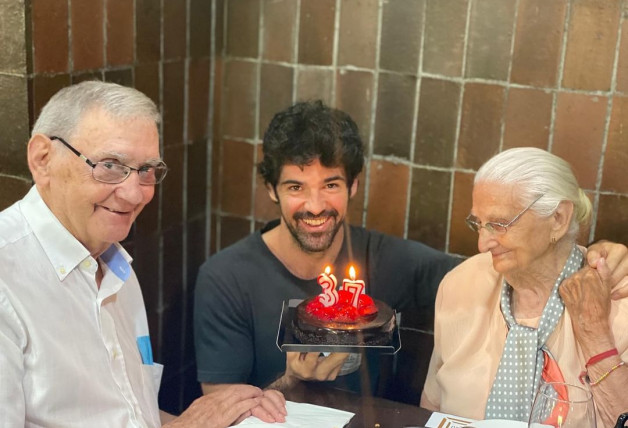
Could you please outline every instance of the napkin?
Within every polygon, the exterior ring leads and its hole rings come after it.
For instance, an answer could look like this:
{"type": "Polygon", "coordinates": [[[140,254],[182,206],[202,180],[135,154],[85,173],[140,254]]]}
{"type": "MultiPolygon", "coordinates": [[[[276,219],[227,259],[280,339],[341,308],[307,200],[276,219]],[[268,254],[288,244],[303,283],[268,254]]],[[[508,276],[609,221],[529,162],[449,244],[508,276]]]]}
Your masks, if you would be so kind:
{"type": "Polygon", "coordinates": [[[236,426],[241,427],[259,427],[270,428],[280,427],[319,428],[341,428],[348,423],[355,413],[353,413],[332,408],[297,402],[287,401],[286,406],[287,413],[286,422],[269,424],[264,422],[253,416],[249,417],[236,426]]]}
{"type": "Polygon", "coordinates": [[[459,428],[464,427],[473,422],[476,421],[472,419],[459,417],[455,415],[448,414],[437,412],[433,412],[430,418],[426,424],[426,427],[431,428],[459,428]]]}

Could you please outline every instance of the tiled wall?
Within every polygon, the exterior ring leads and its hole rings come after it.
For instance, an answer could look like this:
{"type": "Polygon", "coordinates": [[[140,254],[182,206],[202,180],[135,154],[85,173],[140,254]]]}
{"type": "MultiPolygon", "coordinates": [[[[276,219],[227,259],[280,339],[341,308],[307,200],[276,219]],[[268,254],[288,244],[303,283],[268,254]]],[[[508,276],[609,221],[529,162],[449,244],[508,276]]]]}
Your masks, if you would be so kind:
{"type": "Polygon", "coordinates": [[[25,143],[35,115],[57,89],[84,79],[99,78],[137,87],[156,100],[163,113],[163,153],[171,170],[153,202],[145,209],[126,244],[134,257],[146,301],[157,358],[166,365],[160,401],[163,408],[177,412],[199,393],[195,378],[190,306],[196,270],[206,255],[239,239],[277,215],[255,173],[263,131],[274,113],[297,100],[319,98],[350,113],[359,124],[370,157],[350,209],[350,222],[424,242],[455,254],[474,254],[475,238],[462,222],[470,207],[472,174],[483,161],[503,148],[525,145],[547,148],[569,160],[595,205],[594,223],[582,240],[604,237],[628,243],[628,181],[622,168],[628,161],[628,143],[623,128],[628,125],[628,19],[628,9],[621,0],[85,0],[0,0],[0,176],[0,209],[20,198],[31,185],[25,159],[25,143]]]}
{"type": "Polygon", "coordinates": [[[473,174],[484,161],[503,149],[518,146],[536,146],[550,150],[572,163],[580,183],[594,202],[595,214],[591,228],[582,234],[581,243],[602,237],[628,243],[628,183],[622,167],[628,162],[628,141],[623,132],[628,116],[628,6],[617,0],[227,0],[219,2],[216,50],[223,61],[217,72],[216,110],[220,112],[213,151],[212,248],[221,248],[246,234],[277,214],[254,170],[254,164],[260,160],[260,140],[273,113],[298,100],[319,98],[350,113],[358,123],[368,148],[369,159],[350,213],[351,222],[427,243],[442,250],[467,255],[476,253],[476,236],[464,226],[463,218],[468,215],[473,174]]]}

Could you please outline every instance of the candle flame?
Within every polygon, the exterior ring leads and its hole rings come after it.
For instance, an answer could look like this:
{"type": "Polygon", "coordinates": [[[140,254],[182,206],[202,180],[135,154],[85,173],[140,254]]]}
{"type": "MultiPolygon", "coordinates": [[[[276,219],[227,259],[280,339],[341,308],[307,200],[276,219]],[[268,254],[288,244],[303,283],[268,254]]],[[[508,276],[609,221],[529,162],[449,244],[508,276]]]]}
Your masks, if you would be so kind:
{"type": "Polygon", "coordinates": [[[330,266],[328,265],[327,265],[324,270],[325,274],[329,275],[331,270],[330,266]]]}
{"type": "Polygon", "coordinates": [[[356,277],[356,273],[355,269],[352,264],[349,269],[349,275],[351,280],[354,281],[356,277]]]}

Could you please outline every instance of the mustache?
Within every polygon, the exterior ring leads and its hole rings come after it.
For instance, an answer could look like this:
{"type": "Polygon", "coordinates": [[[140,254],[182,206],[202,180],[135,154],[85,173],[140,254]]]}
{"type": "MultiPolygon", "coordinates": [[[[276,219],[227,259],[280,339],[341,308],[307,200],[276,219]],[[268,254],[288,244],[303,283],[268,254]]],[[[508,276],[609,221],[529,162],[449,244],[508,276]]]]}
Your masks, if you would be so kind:
{"type": "Polygon", "coordinates": [[[310,212],[298,212],[293,215],[293,220],[312,220],[324,217],[338,217],[338,212],[334,209],[330,209],[332,210],[327,210],[320,213],[316,215],[310,212]]]}

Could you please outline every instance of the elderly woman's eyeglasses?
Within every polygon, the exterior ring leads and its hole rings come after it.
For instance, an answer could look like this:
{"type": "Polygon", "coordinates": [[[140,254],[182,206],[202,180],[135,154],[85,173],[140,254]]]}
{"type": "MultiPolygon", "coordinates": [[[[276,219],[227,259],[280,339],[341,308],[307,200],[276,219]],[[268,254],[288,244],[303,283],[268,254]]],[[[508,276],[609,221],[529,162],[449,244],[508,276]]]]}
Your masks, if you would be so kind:
{"type": "Polygon", "coordinates": [[[496,234],[504,234],[507,232],[508,228],[512,226],[516,221],[520,219],[522,215],[532,207],[544,194],[541,194],[509,222],[505,224],[497,222],[488,222],[482,225],[481,222],[477,221],[477,218],[471,215],[470,215],[464,220],[470,229],[478,233],[479,233],[482,228],[485,228],[489,233],[496,234]]]}
{"type": "Polygon", "coordinates": [[[100,182],[111,184],[117,184],[126,180],[130,175],[132,171],[137,171],[139,178],[140,185],[153,185],[158,184],[163,181],[167,173],[168,169],[164,162],[160,162],[155,165],[148,164],[135,168],[112,161],[108,161],[92,162],[61,137],[51,136],[50,139],[59,141],[76,155],[87,163],[92,169],[92,175],[94,179],[100,182]]]}

